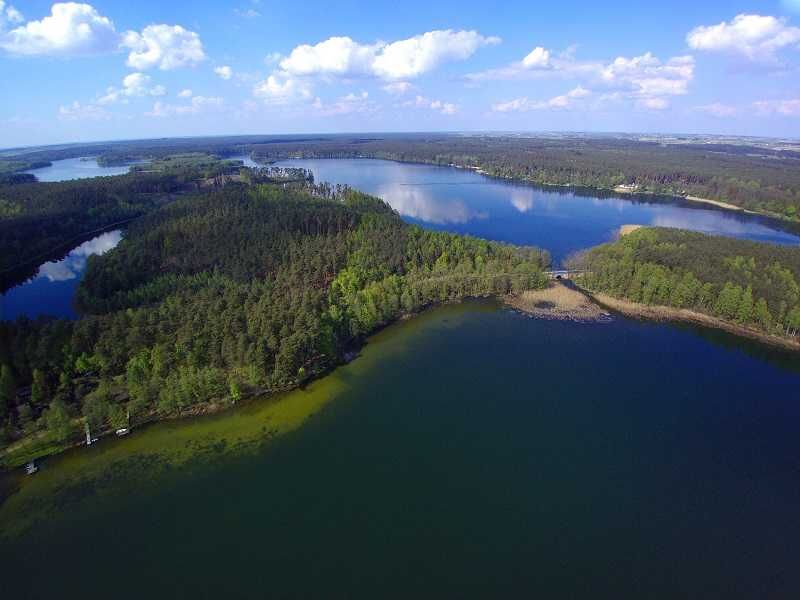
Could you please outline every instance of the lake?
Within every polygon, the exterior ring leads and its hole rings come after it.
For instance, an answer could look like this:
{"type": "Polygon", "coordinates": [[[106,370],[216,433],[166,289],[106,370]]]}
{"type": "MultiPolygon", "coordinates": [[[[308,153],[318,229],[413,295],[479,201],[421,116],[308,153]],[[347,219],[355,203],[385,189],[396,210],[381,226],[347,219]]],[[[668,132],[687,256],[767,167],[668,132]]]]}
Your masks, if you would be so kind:
{"type": "Polygon", "coordinates": [[[708,329],[616,319],[609,323],[580,324],[530,319],[488,301],[438,308],[376,334],[355,361],[301,390],[210,417],[161,423],[44,461],[37,476],[5,482],[21,488],[0,507],[0,557],[8,597],[107,597],[111,589],[115,598],[397,597],[790,598],[800,595],[796,558],[800,543],[800,405],[797,401],[797,363],[793,358],[708,329]]]}
{"type": "Polygon", "coordinates": [[[40,182],[53,182],[105,176],[119,175],[129,173],[130,165],[114,166],[99,166],[95,157],[81,157],[52,161],[51,166],[29,170],[23,172],[35,175],[40,182]]]}
{"type": "MultiPolygon", "coordinates": [[[[669,197],[615,195],[597,191],[545,188],[486,177],[470,170],[369,159],[282,160],[275,165],[311,169],[317,181],[346,184],[385,199],[408,221],[428,227],[518,244],[539,246],[550,251],[556,267],[573,252],[611,240],[623,224],[661,225],[774,243],[800,244],[800,235],[788,224],[758,216],[712,208],[669,197]]],[[[82,275],[85,258],[78,249],[78,260],[41,265],[39,276],[7,292],[3,297],[1,318],[10,319],[22,314],[32,317],[44,314],[73,318],[72,297],[82,275]],[[71,276],[67,278],[48,274],[63,267],[70,267],[71,276]]],[[[100,168],[94,160],[69,159],[54,162],[53,167],[36,170],[37,174],[47,170],[50,181],[113,173],[107,169],[127,171],[128,167],[100,168]]],[[[229,158],[242,161],[246,167],[261,167],[246,154],[229,158]]]]}
{"type": "MultiPolygon", "coordinates": [[[[408,597],[779,598],[799,598],[800,507],[800,362],[796,356],[717,331],[683,324],[653,323],[615,316],[607,323],[579,323],[531,319],[490,300],[438,307],[373,335],[356,360],[298,391],[242,404],[222,414],[143,426],[124,439],[109,439],[41,461],[39,474],[25,478],[19,470],[0,477],[0,561],[5,595],[16,598],[114,598],[408,597]]],[[[350,184],[385,198],[408,220],[432,227],[549,248],[558,261],[575,250],[610,239],[621,223],[672,224],[747,238],[797,244],[797,237],[770,220],[663,199],[618,197],[513,184],[461,170],[373,161],[295,161],[283,164],[312,168],[318,180],[350,184]]],[[[56,262],[18,304],[31,307],[48,296],[62,269],[56,262]]]]}
{"type": "Polygon", "coordinates": [[[617,195],[600,191],[534,186],[484,176],[471,170],[369,159],[296,159],[274,163],[278,166],[302,167],[312,171],[317,182],[346,184],[365,192],[381,197],[409,221],[430,227],[523,245],[535,245],[550,250],[556,265],[573,252],[612,240],[623,223],[685,228],[702,232],[775,243],[798,244],[800,240],[796,226],[758,216],[709,207],[677,198],[646,195],[617,195]]]}
{"type": "Polygon", "coordinates": [[[40,315],[47,315],[70,319],[78,317],[72,304],[75,292],[87,266],[88,257],[92,255],[101,255],[115,247],[122,240],[122,230],[108,231],[80,244],[59,260],[45,262],[40,266],[35,276],[3,293],[0,297],[0,320],[11,320],[23,315],[34,318],[40,315]]]}

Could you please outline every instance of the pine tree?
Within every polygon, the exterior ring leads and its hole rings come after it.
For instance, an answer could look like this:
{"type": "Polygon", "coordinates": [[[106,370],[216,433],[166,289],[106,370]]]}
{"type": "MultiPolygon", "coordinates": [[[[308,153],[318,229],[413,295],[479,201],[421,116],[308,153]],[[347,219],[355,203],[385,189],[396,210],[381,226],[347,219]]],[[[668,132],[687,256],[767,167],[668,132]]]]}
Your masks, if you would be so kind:
{"type": "Polygon", "coordinates": [[[772,315],[771,315],[766,302],[763,298],[759,298],[755,305],[753,316],[755,322],[765,331],[770,331],[772,327],[773,321],[772,315]]]}
{"type": "Polygon", "coordinates": [[[750,322],[753,314],[753,306],[752,287],[748,286],[742,294],[741,297],[736,317],[736,321],[740,324],[746,324],[750,322]]]}
{"type": "Polygon", "coordinates": [[[31,391],[31,402],[35,405],[39,405],[47,403],[51,394],[46,377],[43,371],[39,369],[34,369],[33,374],[33,379],[31,391]]]}
{"type": "Polygon", "coordinates": [[[714,307],[714,312],[719,316],[723,318],[732,319],[736,316],[739,308],[742,291],[740,287],[732,284],[731,282],[726,282],[718,297],[714,307]]]}

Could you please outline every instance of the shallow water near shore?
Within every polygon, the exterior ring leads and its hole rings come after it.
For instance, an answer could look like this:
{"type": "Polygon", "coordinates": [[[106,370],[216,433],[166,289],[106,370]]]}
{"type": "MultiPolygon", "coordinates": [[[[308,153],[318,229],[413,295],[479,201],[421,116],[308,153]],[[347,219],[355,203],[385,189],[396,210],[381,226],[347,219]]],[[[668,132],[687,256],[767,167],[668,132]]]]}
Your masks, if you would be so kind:
{"type": "Polygon", "coordinates": [[[798,382],[797,364],[785,354],[758,348],[719,332],[616,318],[606,324],[535,320],[487,300],[436,308],[373,336],[356,360],[302,390],[241,406],[221,415],[151,425],[131,435],[46,460],[37,476],[6,483],[18,489],[0,506],[0,563],[9,575],[3,589],[15,597],[106,597],[111,588],[115,597],[328,597],[444,596],[475,597],[522,595],[667,598],[708,595],[730,598],[792,597],[800,591],[795,559],[800,531],[795,509],[800,501],[800,408],[792,393],[798,382]]]}

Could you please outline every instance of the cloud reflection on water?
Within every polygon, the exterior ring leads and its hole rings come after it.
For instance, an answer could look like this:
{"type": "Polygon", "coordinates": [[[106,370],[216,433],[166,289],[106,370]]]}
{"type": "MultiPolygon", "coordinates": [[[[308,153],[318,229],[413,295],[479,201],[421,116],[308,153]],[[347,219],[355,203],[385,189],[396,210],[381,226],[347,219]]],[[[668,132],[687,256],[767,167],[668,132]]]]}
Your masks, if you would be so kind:
{"type": "Polygon", "coordinates": [[[532,190],[528,189],[515,189],[511,191],[510,203],[521,213],[525,213],[531,210],[534,206],[534,195],[532,190]]]}
{"type": "Polygon", "coordinates": [[[434,224],[463,224],[473,219],[486,218],[487,214],[469,208],[463,201],[438,198],[431,193],[429,187],[392,183],[381,185],[376,193],[403,216],[409,217],[434,224]]]}
{"type": "Polygon", "coordinates": [[[47,262],[40,266],[36,278],[44,278],[51,282],[66,281],[77,278],[86,266],[88,256],[95,255],[101,255],[117,246],[122,238],[122,232],[119,230],[104,233],[97,237],[82,244],[73,250],[63,260],[47,262]]]}

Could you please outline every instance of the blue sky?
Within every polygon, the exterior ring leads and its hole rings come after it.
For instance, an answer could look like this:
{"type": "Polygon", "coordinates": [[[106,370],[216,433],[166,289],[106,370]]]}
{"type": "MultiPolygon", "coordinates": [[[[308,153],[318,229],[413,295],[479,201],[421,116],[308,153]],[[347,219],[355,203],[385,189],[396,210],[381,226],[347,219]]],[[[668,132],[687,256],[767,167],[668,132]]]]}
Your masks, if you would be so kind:
{"type": "Polygon", "coordinates": [[[212,134],[456,130],[684,132],[800,137],[800,0],[643,3],[562,1],[555,3],[515,2],[333,2],[260,0],[171,2],[96,0],[90,4],[0,0],[0,75],[4,84],[0,100],[0,147],[77,141],[212,134]]]}

